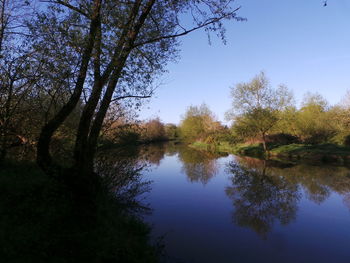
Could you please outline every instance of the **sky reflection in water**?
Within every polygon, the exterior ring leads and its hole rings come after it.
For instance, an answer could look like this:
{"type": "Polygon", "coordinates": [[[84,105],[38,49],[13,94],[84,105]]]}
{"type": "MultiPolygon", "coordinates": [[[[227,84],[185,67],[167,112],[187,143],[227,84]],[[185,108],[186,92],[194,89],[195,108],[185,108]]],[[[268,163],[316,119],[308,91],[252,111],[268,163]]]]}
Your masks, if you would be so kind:
{"type": "Polygon", "coordinates": [[[199,151],[183,146],[160,145],[155,147],[145,147],[140,156],[152,164],[152,169],[145,173],[145,178],[153,180],[152,189],[146,199],[153,209],[153,213],[144,219],[154,225],[154,237],[163,236],[169,262],[345,262],[350,262],[350,171],[347,167],[299,165],[288,165],[275,162],[268,162],[246,157],[224,156],[217,154],[199,151]]]}

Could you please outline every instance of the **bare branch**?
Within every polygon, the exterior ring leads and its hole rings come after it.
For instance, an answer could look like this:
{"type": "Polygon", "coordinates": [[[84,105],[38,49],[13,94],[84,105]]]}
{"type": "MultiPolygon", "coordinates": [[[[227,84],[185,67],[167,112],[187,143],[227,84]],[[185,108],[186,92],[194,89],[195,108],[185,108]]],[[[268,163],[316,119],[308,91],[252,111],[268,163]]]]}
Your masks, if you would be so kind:
{"type": "Polygon", "coordinates": [[[82,10],[77,7],[70,4],[65,1],[59,0],[42,0],[39,2],[42,2],[58,4],[62,5],[74,11],[79,13],[84,16],[88,18],[90,18],[90,16],[82,10]]]}
{"type": "Polygon", "coordinates": [[[179,33],[174,34],[165,36],[163,36],[147,40],[143,42],[137,43],[134,44],[133,48],[141,46],[146,44],[150,44],[164,39],[168,39],[175,38],[179,37],[184,36],[190,33],[218,22],[226,18],[230,17],[234,17],[236,12],[242,7],[239,7],[227,14],[219,17],[211,18],[201,24],[197,26],[179,33]]]}
{"type": "Polygon", "coordinates": [[[132,98],[143,99],[149,98],[152,96],[150,95],[143,95],[145,96],[137,95],[127,95],[123,96],[116,97],[112,100],[110,101],[113,102],[124,99],[128,98],[132,98]]]}

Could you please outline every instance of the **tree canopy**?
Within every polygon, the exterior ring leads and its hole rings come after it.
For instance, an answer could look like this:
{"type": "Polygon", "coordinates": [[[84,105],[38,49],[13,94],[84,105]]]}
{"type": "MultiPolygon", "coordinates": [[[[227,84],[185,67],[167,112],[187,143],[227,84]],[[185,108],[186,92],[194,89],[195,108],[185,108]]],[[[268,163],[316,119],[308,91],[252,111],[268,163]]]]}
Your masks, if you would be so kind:
{"type": "Polygon", "coordinates": [[[203,103],[202,105],[198,106],[190,106],[184,115],[180,125],[181,136],[187,140],[197,140],[195,139],[203,140],[207,138],[210,134],[220,129],[220,123],[216,119],[214,115],[207,105],[203,103]]]}
{"type": "MultiPolygon", "coordinates": [[[[228,20],[243,21],[237,14],[238,9],[233,0],[186,1],[133,0],[127,1],[97,0],[67,0],[29,1],[1,0],[0,48],[2,69],[11,73],[7,79],[1,78],[2,90],[8,91],[1,94],[5,105],[22,105],[22,101],[30,96],[33,100],[34,104],[41,107],[44,116],[39,116],[41,128],[37,135],[37,162],[42,169],[48,173],[52,173],[52,168],[57,166],[52,157],[52,143],[55,136],[74,112],[79,111],[72,152],[73,156],[72,165],[78,170],[89,173],[93,170],[93,160],[101,130],[110,106],[116,103],[127,108],[138,108],[141,104],[141,100],[152,96],[154,92],[154,82],[166,69],[167,62],[177,59],[179,44],[178,38],[203,28],[207,33],[213,32],[225,41],[225,30],[223,21],[228,20]],[[20,66],[8,68],[10,60],[15,62],[20,66]],[[18,87],[14,98],[12,86],[18,87]],[[16,85],[11,85],[10,79],[16,79],[16,85]],[[23,76],[22,81],[16,76],[23,76]]],[[[5,149],[8,144],[8,122],[15,123],[8,115],[5,110],[1,109],[1,148],[5,149]]]]}
{"type": "Polygon", "coordinates": [[[288,107],[291,103],[293,98],[291,93],[285,86],[281,85],[275,89],[271,87],[269,81],[262,71],[260,74],[256,76],[248,83],[240,83],[231,89],[232,109],[227,114],[228,119],[234,121],[234,133],[240,137],[260,137],[263,142],[264,150],[267,151],[266,140],[266,136],[271,129],[276,125],[279,119],[279,112],[288,107]]]}

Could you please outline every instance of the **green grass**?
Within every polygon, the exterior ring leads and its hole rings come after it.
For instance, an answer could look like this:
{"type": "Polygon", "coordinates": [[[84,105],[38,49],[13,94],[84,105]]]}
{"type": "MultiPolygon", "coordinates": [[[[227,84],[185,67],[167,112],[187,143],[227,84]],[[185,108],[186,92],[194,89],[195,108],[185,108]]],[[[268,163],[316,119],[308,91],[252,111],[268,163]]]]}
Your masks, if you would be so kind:
{"type": "Polygon", "coordinates": [[[262,157],[264,156],[264,152],[262,147],[258,144],[239,144],[231,145],[227,142],[222,142],[218,144],[209,144],[197,141],[189,145],[191,147],[202,150],[216,151],[221,152],[230,153],[240,155],[257,156],[262,157]]]}
{"type": "Polygon", "coordinates": [[[195,142],[189,145],[195,148],[206,150],[209,149],[207,148],[211,146],[210,145],[206,143],[198,141],[195,142]]]}
{"type": "Polygon", "coordinates": [[[198,141],[197,141],[193,143],[188,146],[201,150],[209,151],[220,152],[231,153],[233,149],[232,146],[225,142],[224,143],[216,144],[210,144],[198,141]]]}
{"type": "Polygon", "coordinates": [[[263,148],[260,144],[237,144],[233,149],[233,153],[235,153],[241,155],[253,156],[260,157],[264,157],[265,155],[263,148]]]}
{"type": "Polygon", "coordinates": [[[350,153],[350,147],[341,146],[333,144],[310,145],[298,144],[291,144],[289,145],[285,145],[277,147],[272,149],[271,152],[278,154],[282,153],[315,153],[330,154],[345,155],[349,155],[350,153]]]}
{"type": "Polygon", "coordinates": [[[277,157],[281,158],[285,158],[304,159],[318,161],[333,162],[337,162],[342,163],[350,161],[350,147],[341,146],[333,144],[310,145],[296,144],[292,144],[290,145],[285,145],[274,148],[271,150],[270,154],[277,157]]]}
{"type": "MultiPolygon", "coordinates": [[[[345,163],[350,163],[350,147],[347,147],[334,144],[309,145],[301,144],[290,144],[288,145],[269,145],[269,149],[270,158],[287,159],[285,158],[299,160],[312,161],[333,162],[342,164],[345,163]]],[[[266,155],[261,144],[240,144],[230,145],[227,143],[223,143],[219,145],[211,146],[207,144],[200,142],[196,142],[190,145],[196,148],[205,150],[210,149],[215,149],[219,151],[224,152],[240,155],[265,158],[266,155]]]]}

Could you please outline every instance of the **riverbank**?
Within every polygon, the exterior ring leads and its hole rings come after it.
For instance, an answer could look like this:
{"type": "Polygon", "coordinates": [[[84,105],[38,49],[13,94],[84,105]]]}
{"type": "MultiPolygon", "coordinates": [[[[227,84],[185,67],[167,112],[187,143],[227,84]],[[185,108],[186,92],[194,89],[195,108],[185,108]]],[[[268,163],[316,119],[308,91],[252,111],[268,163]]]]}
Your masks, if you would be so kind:
{"type": "Polygon", "coordinates": [[[100,191],[93,202],[96,212],[87,215],[82,208],[86,205],[82,197],[80,201],[73,197],[66,186],[42,173],[34,163],[6,162],[0,168],[0,214],[2,230],[0,237],[0,244],[2,248],[2,261],[7,262],[96,262],[158,262],[160,248],[150,242],[151,227],[143,221],[132,207],[124,207],[120,200],[113,194],[104,190],[100,191]]]}
{"type": "MultiPolygon", "coordinates": [[[[318,162],[323,162],[341,164],[350,164],[350,147],[343,146],[332,144],[311,145],[299,144],[290,144],[288,145],[270,145],[269,154],[269,159],[277,159],[297,161],[318,162]]],[[[261,144],[240,144],[230,145],[227,143],[223,143],[215,145],[206,144],[201,142],[194,142],[190,146],[198,149],[232,153],[232,154],[248,156],[263,158],[267,157],[261,144]]]]}

